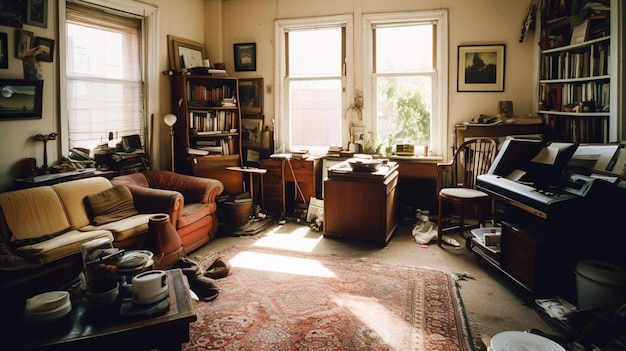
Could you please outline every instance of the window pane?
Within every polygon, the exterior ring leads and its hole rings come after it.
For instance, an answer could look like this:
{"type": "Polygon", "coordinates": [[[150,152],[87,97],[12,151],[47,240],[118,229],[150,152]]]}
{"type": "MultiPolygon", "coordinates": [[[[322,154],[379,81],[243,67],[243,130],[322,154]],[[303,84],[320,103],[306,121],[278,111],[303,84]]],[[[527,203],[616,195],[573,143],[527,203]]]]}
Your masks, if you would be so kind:
{"type": "Polygon", "coordinates": [[[411,25],[392,27],[377,27],[375,31],[376,41],[376,73],[404,72],[429,72],[433,70],[433,53],[432,48],[433,30],[433,26],[430,24],[411,25]]]}
{"type": "Polygon", "coordinates": [[[342,119],[341,98],[341,79],[331,80],[290,81],[290,88],[289,104],[291,147],[305,148],[311,146],[327,147],[331,145],[341,145],[341,123],[342,119]]]}
{"type": "Polygon", "coordinates": [[[342,32],[341,28],[324,28],[322,29],[317,29],[289,32],[289,51],[288,55],[289,65],[289,77],[341,76],[342,32]]]}
{"type": "Polygon", "coordinates": [[[384,141],[391,139],[395,142],[410,143],[417,145],[428,145],[430,141],[430,133],[432,109],[432,78],[428,76],[407,76],[403,77],[377,77],[377,135],[384,141]]]}

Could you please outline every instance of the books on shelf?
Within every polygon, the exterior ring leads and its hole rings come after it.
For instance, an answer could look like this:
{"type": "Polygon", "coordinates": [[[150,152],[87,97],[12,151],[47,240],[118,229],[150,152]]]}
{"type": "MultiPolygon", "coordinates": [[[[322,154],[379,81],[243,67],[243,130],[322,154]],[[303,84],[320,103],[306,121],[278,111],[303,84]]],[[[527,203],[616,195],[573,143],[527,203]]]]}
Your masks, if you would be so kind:
{"type": "Polygon", "coordinates": [[[205,135],[231,132],[231,129],[236,128],[237,123],[236,122],[237,114],[233,111],[226,111],[220,110],[218,111],[194,111],[190,112],[190,128],[195,130],[200,135],[205,135]]]}
{"type": "Polygon", "coordinates": [[[191,81],[187,81],[187,97],[188,105],[193,106],[206,106],[210,107],[222,105],[222,101],[232,99],[236,96],[236,92],[234,88],[227,84],[224,84],[220,86],[210,86],[204,85],[191,81]]]}

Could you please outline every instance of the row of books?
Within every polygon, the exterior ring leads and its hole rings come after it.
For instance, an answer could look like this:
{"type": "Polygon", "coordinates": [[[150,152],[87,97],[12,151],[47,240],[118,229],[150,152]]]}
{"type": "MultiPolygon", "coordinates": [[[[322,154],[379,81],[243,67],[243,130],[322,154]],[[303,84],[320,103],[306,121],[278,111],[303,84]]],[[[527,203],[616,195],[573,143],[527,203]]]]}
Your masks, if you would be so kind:
{"type": "Polygon", "coordinates": [[[190,105],[207,106],[211,107],[216,106],[223,106],[224,101],[232,100],[233,102],[236,96],[236,92],[233,86],[225,84],[221,86],[209,86],[198,84],[195,82],[187,81],[187,85],[188,101],[190,105]]]}
{"type": "Polygon", "coordinates": [[[190,112],[190,126],[191,130],[199,135],[204,135],[224,133],[229,133],[237,129],[237,113],[233,111],[221,110],[217,111],[194,111],[190,112]]]}
{"type": "Polygon", "coordinates": [[[232,136],[230,136],[226,139],[202,140],[196,141],[195,147],[188,147],[188,154],[197,156],[218,155],[224,155],[236,154],[235,142],[232,136]]]}
{"type": "Polygon", "coordinates": [[[568,116],[550,116],[547,121],[548,125],[554,130],[559,132],[555,136],[555,140],[567,140],[576,143],[606,143],[608,126],[605,118],[584,118],[568,116]]]}
{"type": "Polygon", "coordinates": [[[567,107],[576,106],[580,104],[584,104],[584,110],[579,112],[608,112],[610,104],[610,82],[584,82],[586,83],[540,84],[539,98],[543,105],[542,110],[550,110],[570,112],[565,109],[567,107]]]}
{"type": "Polygon", "coordinates": [[[579,52],[562,52],[543,56],[542,68],[541,75],[542,79],[564,79],[590,77],[606,75],[610,74],[608,69],[609,51],[607,46],[603,45],[591,46],[590,50],[579,52]]]}

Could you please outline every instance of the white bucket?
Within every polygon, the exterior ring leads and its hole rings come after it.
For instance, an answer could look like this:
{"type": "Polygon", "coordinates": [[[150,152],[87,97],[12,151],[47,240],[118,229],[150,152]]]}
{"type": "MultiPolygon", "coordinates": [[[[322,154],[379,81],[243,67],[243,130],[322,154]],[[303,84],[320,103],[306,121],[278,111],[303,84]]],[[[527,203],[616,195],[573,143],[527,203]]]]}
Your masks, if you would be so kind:
{"type": "Polygon", "coordinates": [[[578,307],[581,310],[596,308],[606,304],[609,305],[626,302],[626,271],[622,268],[611,263],[593,260],[580,260],[575,269],[576,276],[578,307]]]}

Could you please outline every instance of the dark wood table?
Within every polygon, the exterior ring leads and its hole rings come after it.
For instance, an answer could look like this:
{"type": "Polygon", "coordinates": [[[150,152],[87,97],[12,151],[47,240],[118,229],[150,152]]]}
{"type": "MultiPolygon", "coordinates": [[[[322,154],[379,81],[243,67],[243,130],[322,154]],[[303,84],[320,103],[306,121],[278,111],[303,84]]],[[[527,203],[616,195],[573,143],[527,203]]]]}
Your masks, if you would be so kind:
{"type": "Polygon", "coordinates": [[[169,291],[169,308],[160,313],[149,316],[120,316],[120,303],[109,306],[93,306],[84,301],[73,302],[72,311],[66,316],[59,320],[47,323],[31,323],[19,318],[0,322],[0,350],[87,350],[91,351],[104,350],[180,350],[182,343],[189,341],[189,324],[197,319],[190,294],[187,281],[180,269],[167,271],[169,291]]]}

